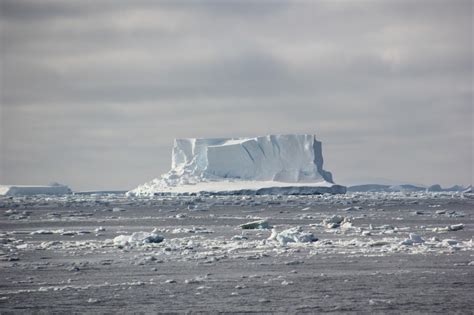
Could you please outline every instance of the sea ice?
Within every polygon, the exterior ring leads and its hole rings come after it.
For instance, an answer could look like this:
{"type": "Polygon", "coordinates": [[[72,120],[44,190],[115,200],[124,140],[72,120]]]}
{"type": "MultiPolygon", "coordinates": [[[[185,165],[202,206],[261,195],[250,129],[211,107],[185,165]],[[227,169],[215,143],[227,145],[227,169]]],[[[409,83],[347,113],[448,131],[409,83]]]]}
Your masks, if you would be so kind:
{"type": "Polygon", "coordinates": [[[145,232],[135,232],[130,235],[120,235],[114,238],[112,243],[116,246],[123,247],[129,245],[141,245],[149,243],[159,243],[163,241],[164,237],[157,234],[145,232]]]}
{"type": "Polygon", "coordinates": [[[425,240],[418,235],[414,233],[410,233],[409,235],[409,239],[407,239],[401,242],[400,244],[402,245],[406,245],[410,246],[416,244],[421,244],[425,243],[425,240]]]}
{"type": "Polygon", "coordinates": [[[242,224],[239,226],[243,229],[269,229],[273,227],[268,223],[268,221],[267,220],[257,220],[259,221],[255,221],[242,224]]]}
{"type": "Polygon", "coordinates": [[[311,232],[305,232],[302,227],[299,226],[291,228],[282,231],[278,233],[274,228],[272,231],[272,233],[268,240],[274,240],[278,241],[281,245],[285,246],[289,243],[307,243],[314,242],[318,240],[318,238],[314,236],[311,232]]]}

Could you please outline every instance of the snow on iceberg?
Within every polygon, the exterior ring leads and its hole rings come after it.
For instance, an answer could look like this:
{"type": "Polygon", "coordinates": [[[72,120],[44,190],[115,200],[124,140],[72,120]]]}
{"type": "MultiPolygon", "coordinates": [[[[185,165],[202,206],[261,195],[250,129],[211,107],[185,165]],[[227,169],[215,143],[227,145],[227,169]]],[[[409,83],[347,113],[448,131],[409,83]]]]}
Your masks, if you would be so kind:
{"type": "Polygon", "coordinates": [[[345,193],[345,187],[333,183],[332,174],[323,169],[323,159],[321,142],[317,141],[314,135],[269,135],[260,137],[246,138],[177,139],[174,142],[172,157],[172,167],[170,171],[158,178],[146,183],[127,193],[130,196],[147,196],[163,193],[197,193],[202,192],[232,194],[305,194],[328,193],[345,193]]]}
{"type": "Polygon", "coordinates": [[[72,193],[71,189],[67,186],[59,184],[51,184],[53,185],[41,186],[17,185],[0,185],[0,195],[9,196],[37,195],[61,195],[68,194],[72,193]]]}

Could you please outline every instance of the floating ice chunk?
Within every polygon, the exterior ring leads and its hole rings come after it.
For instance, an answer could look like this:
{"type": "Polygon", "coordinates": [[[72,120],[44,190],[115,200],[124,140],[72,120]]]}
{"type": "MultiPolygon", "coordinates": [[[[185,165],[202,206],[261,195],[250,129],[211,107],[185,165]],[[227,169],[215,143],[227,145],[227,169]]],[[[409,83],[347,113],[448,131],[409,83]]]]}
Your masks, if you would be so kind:
{"type": "Polygon", "coordinates": [[[243,229],[268,229],[272,228],[272,227],[267,220],[257,220],[259,221],[255,221],[242,224],[239,226],[243,229]]]}
{"type": "Polygon", "coordinates": [[[449,231],[449,227],[436,227],[431,230],[434,232],[439,232],[437,233],[447,232],[449,231]]]}
{"type": "Polygon", "coordinates": [[[104,230],[106,229],[101,226],[95,229],[96,234],[97,233],[99,232],[106,231],[104,230]]]}
{"type": "Polygon", "coordinates": [[[42,235],[55,234],[56,232],[57,231],[49,230],[36,230],[38,231],[34,231],[29,234],[33,235],[42,234],[42,235]]]}
{"type": "Polygon", "coordinates": [[[423,243],[425,242],[423,238],[420,236],[414,233],[410,233],[409,236],[410,240],[414,241],[412,242],[415,243],[423,243]]]}
{"type": "Polygon", "coordinates": [[[444,239],[442,242],[443,245],[446,246],[453,246],[458,244],[458,241],[453,239],[444,239]]]}
{"type": "Polygon", "coordinates": [[[464,226],[463,224],[454,224],[456,225],[451,225],[448,227],[449,231],[456,231],[461,230],[465,227],[464,226]]]}
{"type": "Polygon", "coordinates": [[[437,227],[432,229],[432,231],[440,233],[442,232],[455,231],[463,230],[464,226],[463,224],[454,224],[456,225],[452,225],[444,227],[437,227]]]}
{"type": "Polygon", "coordinates": [[[135,232],[130,235],[120,235],[114,238],[113,241],[114,245],[117,246],[121,247],[129,245],[141,245],[149,243],[159,243],[163,241],[164,237],[157,234],[145,232],[135,232]]]}
{"type": "Polygon", "coordinates": [[[307,243],[314,242],[318,240],[318,238],[314,236],[311,232],[307,232],[303,231],[302,227],[296,227],[290,228],[278,233],[273,229],[272,234],[269,239],[272,240],[274,239],[284,246],[290,243],[307,243]]]}
{"type": "Polygon", "coordinates": [[[342,230],[347,230],[352,228],[352,222],[347,218],[345,218],[343,222],[342,222],[340,226],[342,230]]]}
{"type": "Polygon", "coordinates": [[[328,228],[338,228],[343,221],[344,219],[345,218],[339,215],[335,215],[327,219],[323,220],[323,224],[328,228]]]}
{"type": "Polygon", "coordinates": [[[380,247],[392,244],[388,241],[384,240],[377,240],[379,241],[375,241],[369,244],[370,247],[380,247]]]}
{"type": "Polygon", "coordinates": [[[374,227],[371,225],[369,225],[369,228],[372,230],[393,230],[396,228],[391,225],[387,224],[384,225],[376,227],[374,227]]]}
{"type": "Polygon", "coordinates": [[[193,226],[192,228],[176,228],[170,231],[174,234],[185,233],[193,233],[200,234],[198,233],[205,234],[210,234],[215,232],[204,227],[197,227],[193,226]]]}
{"type": "Polygon", "coordinates": [[[335,215],[330,218],[323,221],[327,224],[328,223],[333,223],[340,224],[344,219],[345,218],[339,215],[335,215]]]}
{"type": "Polygon", "coordinates": [[[236,241],[248,240],[248,237],[247,237],[243,235],[234,235],[231,239],[231,240],[236,241]]]}
{"type": "Polygon", "coordinates": [[[410,246],[416,244],[421,244],[425,243],[425,240],[418,235],[414,233],[410,233],[409,235],[409,239],[407,239],[401,242],[400,244],[402,245],[406,245],[410,246]]]}
{"type": "Polygon", "coordinates": [[[339,215],[335,215],[327,219],[323,220],[323,224],[329,229],[338,228],[340,227],[344,229],[348,229],[352,227],[352,222],[351,224],[350,219],[339,215]]]}
{"type": "Polygon", "coordinates": [[[353,206],[355,207],[348,207],[340,210],[344,211],[349,212],[355,211],[362,210],[362,207],[358,206],[353,206]]]}

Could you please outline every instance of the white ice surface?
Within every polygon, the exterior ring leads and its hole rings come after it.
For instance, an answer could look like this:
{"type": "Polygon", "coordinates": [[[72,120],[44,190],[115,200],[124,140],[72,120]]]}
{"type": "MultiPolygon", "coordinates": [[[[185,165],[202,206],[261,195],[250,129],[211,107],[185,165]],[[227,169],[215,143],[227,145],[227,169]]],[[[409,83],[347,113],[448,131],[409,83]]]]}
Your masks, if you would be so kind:
{"type": "Polygon", "coordinates": [[[267,188],[310,187],[315,188],[322,187],[321,192],[342,192],[342,187],[333,183],[331,173],[324,170],[321,143],[312,135],[270,135],[261,137],[247,138],[182,139],[175,139],[172,156],[172,169],[161,177],[144,184],[131,191],[128,195],[152,195],[156,193],[180,193],[217,192],[251,190],[257,190],[267,188]],[[336,186],[340,189],[330,189],[336,186]]]}

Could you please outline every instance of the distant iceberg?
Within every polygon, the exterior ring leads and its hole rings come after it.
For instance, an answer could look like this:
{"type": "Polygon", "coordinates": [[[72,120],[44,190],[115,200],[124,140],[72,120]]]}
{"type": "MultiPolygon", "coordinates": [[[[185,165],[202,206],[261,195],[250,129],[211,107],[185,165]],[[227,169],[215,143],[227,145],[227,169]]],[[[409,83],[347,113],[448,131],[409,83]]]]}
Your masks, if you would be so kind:
{"type": "Polygon", "coordinates": [[[128,192],[128,196],[148,196],[156,194],[177,193],[252,194],[309,194],[332,193],[345,193],[346,187],[334,184],[331,173],[323,169],[323,159],[321,142],[317,141],[314,135],[269,135],[260,137],[246,138],[178,139],[174,141],[172,156],[172,167],[169,172],[128,192]]]}
{"type": "Polygon", "coordinates": [[[0,195],[7,196],[14,196],[35,195],[61,195],[68,194],[72,193],[71,189],[67,186],[59,184],[54,183],[54,184],[42,186],[36,185],[0,185],[0,195]]]}

